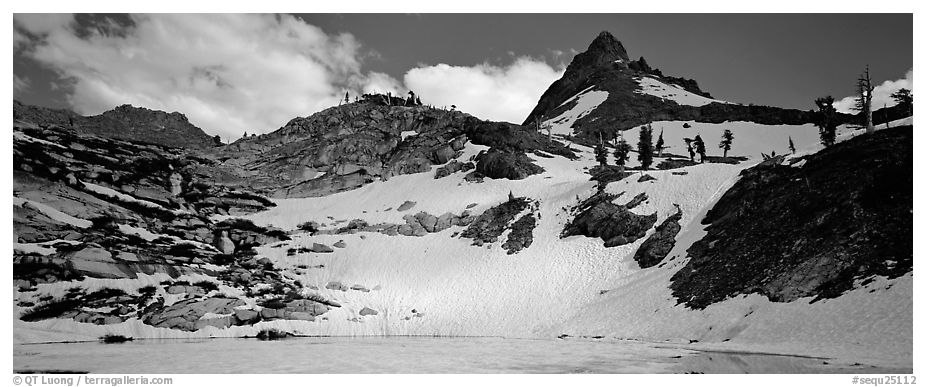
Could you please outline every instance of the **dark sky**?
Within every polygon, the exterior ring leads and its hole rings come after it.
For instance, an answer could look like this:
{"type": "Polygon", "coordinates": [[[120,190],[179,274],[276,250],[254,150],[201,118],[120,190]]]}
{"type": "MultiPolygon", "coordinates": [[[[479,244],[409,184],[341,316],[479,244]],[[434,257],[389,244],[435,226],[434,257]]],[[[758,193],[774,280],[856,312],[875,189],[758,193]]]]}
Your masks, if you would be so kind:
{"type": "MultiPolygon", "coordinates": [[[[911,14],[839,15],[799,14],[415,14],[314,14],[300,16],[309,23],[320,27],[327,33],[347,32],[353,34],[364,47],[377,53],[364,59],[363,70],[384,72],[400,80],[406,71],[419,65],[444,63],[465,66],[487,62],[498,65],[507,65],[517,56],[529,55],[555,65],[568,63],[575,51],[582,52],[600,31],[608,30],[621,40],[633,59],[643,55],[652,66],[660,68],[665,74],[696,79],[704,90],[723,100],[807,109],[813,108],[813,98],[829,94],[839,98],[852,94],[856,77],[868,63],[874,83],[901,78],[912,66],[913,19],[911,14]],[[558,50],[566,53],[558,57],[553,53],[558,50]]],[[[14,74],[28,78],[31,84],[27,91],[16,96],[27,103],[66,108],[66,88],[50,88],[53,72],[14,52],[14,74]]]]}
{"type": "Polygon", "coordinates": [[[633,58],[644,56],[650,64],[667,74],[696,79],[702,88],[722,100],[811,109],[815,97],[830,94],[838,98],[853,94],[855,80],[866,64],[870,65],[873,82],[902,78],[913,64],[913,19],[911,14],[638,14],[526,14],[380,15],[348,14],[344,15],[301,15],[305,20],[330,32],[350,32],[368,47],[377,51],[383,58],[367,62],[368,69],[385,72],[397,77],[419,63],[432,64],[472,65],[488,60],[492,63],[506,63],[511,53],[546,58],[549,63],[556,64],[550,50],[566,51],[565,64],[571,59],[570,48],[582,52],[600,31],[607,30],[620,40],[633,58]]]}

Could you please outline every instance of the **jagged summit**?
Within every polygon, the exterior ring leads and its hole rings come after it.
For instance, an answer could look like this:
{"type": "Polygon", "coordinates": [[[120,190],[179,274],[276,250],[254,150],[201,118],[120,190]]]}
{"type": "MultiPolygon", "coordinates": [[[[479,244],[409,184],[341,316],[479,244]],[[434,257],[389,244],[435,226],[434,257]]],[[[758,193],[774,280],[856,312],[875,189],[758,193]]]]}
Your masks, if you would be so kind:
{"type": "Polygon", "coordinates": [[[567,69],[567,73],[570,70],[575,71],[582,68],[596,67],[613,63],[616,61],[629,62],[629,57],[622,43],[618,40],[608,31],[602,31],[591,43],[586,51],[575,56],[567,69]]]}
{"type": "Polygon", "coordinates": [[[597,139],[600,133],[608,139],[618,132],[655,120],[680,120],[718,123],[728,121],[745,121],[766,124],[802,124],[811,122],[811,112],[762,106],[746,106],[718,100],[702,89],[694,79],[667,75],[641,57],[633,61],[622,43],[607,31],[603,31],[592,41],[587,50],[575,56],[560,79],[550,85],[526,119],[524,125],[550,124],[554,133],[588,139],[597,139]]]}

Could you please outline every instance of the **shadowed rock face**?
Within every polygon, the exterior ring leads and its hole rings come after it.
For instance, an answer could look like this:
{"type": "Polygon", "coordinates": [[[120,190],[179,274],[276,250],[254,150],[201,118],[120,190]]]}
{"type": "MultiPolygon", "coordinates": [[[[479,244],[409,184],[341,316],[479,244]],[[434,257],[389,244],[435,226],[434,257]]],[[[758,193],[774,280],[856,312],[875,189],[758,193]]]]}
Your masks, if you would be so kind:
{"type": "Polygon", "coordinates": [[[681,229],[680,221],[682,216],[682,212],[679,208],[676,213],[664,220],[663,223],[656,227],[655,232],[641,244],[634,256],[634,260],[638,263],[641,268],[648,268],[659,264],[669,253],[675,245],[675,238],[681,229]]]}
{"type": "Polygon", "coordinates": [[[613,247],[631,243],[643,237],[647,231],[653,226],[657,218],[655,213],[648,215],[638,215],[628,210],[626,206],[616,204],[612,202],[616,197],[603,192],[599,192],[581,203],[576,209],[577,215],[565,228],[560,237],[580,235],[604,240],[606,247],[613,247]]]}
{"type": "Polygon", "coordinates": [[[543,168],[534,164],[531,159],[522,153],[505,152],[492,148],[487,152],[478,156],[475,171],[486,177],[501,179],[520,180],[532,175],[544,172],[543,168]]]}
{"type": "Polygon", "coordinates": [[[701,308],[739,294],[760,293],[773,301],[784,302],[810,296],[820,299],[836,297],[873,276],[898,277],[912,270],[912,165],[912,126],[879,131],[841,143],[808,157],[801,168],[777,164],[761,165],[744,171],[741,178],[705,216],[703,223],[708,224],[706,236],[689,248],[690,262],[672,277],[671,287],[676,298],[691,308],[701,308]]]}

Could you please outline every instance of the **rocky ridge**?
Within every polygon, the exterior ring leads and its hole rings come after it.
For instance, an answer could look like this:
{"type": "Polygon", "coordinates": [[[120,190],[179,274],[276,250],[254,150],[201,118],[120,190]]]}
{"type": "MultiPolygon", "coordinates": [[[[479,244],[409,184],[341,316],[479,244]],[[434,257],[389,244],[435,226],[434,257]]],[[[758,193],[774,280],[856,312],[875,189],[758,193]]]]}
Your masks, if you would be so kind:
{"type": "Polygon", "coordinates": [[[53,125],[71,129],[78,133],[141,143],[189,149],[205,149],[220,145],[214,138],[189,122],[184,114],[177,112],[170,113],[128,105],[122,105],[98,115],[92,116],[82,116],[69,110],[59,109],[51,109],[26,105],[14,100],[13,107],[14,119],[44,125],[53,125]]]}
{"type": "MultiPolygon", "coordinates": [[[[597,140],[600,131],[607,138],[613,138],[616,131],[629,129],[652,121],[672,120],[720,123],[727,121],[746,121],[764,124],[785,124],[794,125],[810,123],[816,118],[813,112],[765,106],[713,102],[702,106],[681,105],[674,101],[639,93],[641,80],[645,77],[652,78],[669,85],[675,85],[691,93],[709,98],[710,94],[700,89],[695,80],[664,75],[661,71],[652,68],[642,57],[638,60],[632,60],[621,42],[605,30],[597,36],[585,51],[575,56],[563,76],[552,84],[543,94],[535,107],[524,121],[523,125],[536,125],[538,121],[552,119],[573,108],[578,102],[570,99],[584,91],[604,91],[608,93],[607,99],[591,112],[579,118],[572,125],[576,135],[587,140],[597,140]]],[[[843,122],[848,122],[853,116],[842,115],[843,122]]]]}
{"type": "Polygon", "coordinates": [[[679,302],[693,308],[700,308],[740,294],[759,293],[778,303],[810,296],[820,299],[836,297],[877,276],[895,278],[912,271],[913,255],[912,236],[913,172],[912,126],[882,130],[843,142],[812,155],[784,163],[782,158],[743,171],[740,180],[723,195],[701,222],[707,225],[707,235],[687,249],[691,260],[672,277],[671,289],[679,302]]]}

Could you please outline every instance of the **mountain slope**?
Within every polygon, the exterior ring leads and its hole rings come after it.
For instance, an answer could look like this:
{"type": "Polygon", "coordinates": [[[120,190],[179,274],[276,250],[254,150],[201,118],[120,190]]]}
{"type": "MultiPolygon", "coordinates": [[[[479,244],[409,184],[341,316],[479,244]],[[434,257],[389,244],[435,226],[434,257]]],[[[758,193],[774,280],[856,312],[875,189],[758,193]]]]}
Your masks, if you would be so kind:
{"type": "Polygon", "coordinates": [[[660,70],[651,68],[645,59],[631,60],[621,42],[605,31],[598,35],[585,52],[576,55],[561,79],[554,82],[542,95],[536,106],[524,121],[524,125],[535,125],[539,122],[551,124],[557,132],[596,139],[599,132],[612,139],[616,132],[656,120],[678,120],[717,123],[729,121],[744,121],[774,125],[779,124],[798,125],[812,122],[812,112],[763,106],[733,104],[711,98],[710,94],[700,89],[695,80],[664,75],[660,70]],[[594,101],[582,103],[590,95],[594,95],[594,101]],[[585,106],[577,111],[575,106],[585,106]]]}
{"type": "Polygon", "coordinates": [[[136,142],[191,149],[206,149],[217,145],[214,139],[199,128],[191,124],[183,114],[175,112],[171,113],[126,105],[122,105],[96,116],[81,116],[71,111],[60,109],[51,109],[27,105],[14,101],[13,107],[14,119],[26,122],[47,125],[53,124],[70,128],[80,133],[136,142]]]}
{"type": "MultiPolygon", "coordinates": [[[[622,44],[604,34],[570,66],[571,82],[559,82],[545,104],[573,115],[549,136],[534,127],[481,120],[461,112],[434,109],[373,95],[293,121],[274,133],[244,138],[226,146],[192,151],[86,135],[68,124],[14,121],[14,339],[18,342],[93,339],[108,333],[139,337],[241,337],[271,328],[302,335],[445,335],[551,338],[563,335],[645,340],[700,349],[728,349],[824,356],[848,364],[860,362],[909,368],[912,361],[912,273],[906,259],[876,256],[883,252],[903,252],[909,196],[904,194],[912,136],[895,136],[895,129],[867,135],[841,127],[838,139],[846,144],[822,150],[815,126],[745,122],[731,118],[744,111],[760,122],[768,111],[715,101],[692,82],[662,75],[642,60],[629,62],[622,44]],[[598,165],[592,148],[577,140],[567,145],[557,139],[613,119],[626,119],[608,108],[625,104],[666,115],[653,123],[668,147],[645,172],[634,156],[623,171],[598,165]],[[818,222],[840,232],[820,241],[848,248],[845,261],[830,266],[804,235],[775,229],[779,221],[805,232],[818,222]],[[837,269],[836,286],[822,286],[825,274],[787,282],[802,273],[801,262],[837,269]],[[700,134],[709,145],[704,163],[689,159],[684,139],[700,134]],[[671,112],[715,112],[724,123],[681,121],[671,112]],[[888,183],[897,203],[871,207],[871,192],[888,183]],[[716,142],[726,129],[736,135],[729,157],[720,157],[716,142]],[[753,239],[773,253],[793,245],[786,263],[748,247],[753,239]],[[809,191],[791,181],[804,173],[833,193],[809,191]],[[875,232],[878,216],[898,215],[888,232],[875,232]],[[868,243],[844,242],[855,230],[856,221],[868,243]],[[792,220],[788,209],[806,210],[806,222],[792,220]],[[854,163],[865,163],[863,178],[853,180],[854,163]],[[738,261],[737,247],[754,260],[738,261]],[[747,231],[768,232],[769,238],[750,235],[747,231]],[[788,155],[789,139],[797,151],[788,155]],[[785,155],[762,161],[770,153],[785,155]]],[[[641,129],[635,124],[622,129],[631,142],[641,129]]],[[[50,121],[67,119],[67,112],[48,113],[50,121]]]]}
{"type": "Polygon", "coordinates": [[[533,152],[540,152],[570,157],[572,153],[557,141],[550,141],[534,131],[514,124],[484,121],[459,111],[437,109],[426,106],[384,103],[386,96],[366,95],[361,101],[332,107],[307,117],[297,117],[275,132],[245,138],[207,153],[208,157],[221,162],[213,173],[217,183],[232,186],[245,186],[273,197],[303,197],[320,196],[361,187],[374,181],[388,180],[396,176],[430,171],[432,166],[444,164],[457,157],[468,142],[491,147],[494,151],[479,159],[467,159],[460,162],[472,162],[476,171],[483,175],[504,172],[490,166],[501,160],[504,167],[524,160],[516,155],[533,152]]]}

